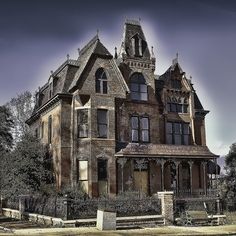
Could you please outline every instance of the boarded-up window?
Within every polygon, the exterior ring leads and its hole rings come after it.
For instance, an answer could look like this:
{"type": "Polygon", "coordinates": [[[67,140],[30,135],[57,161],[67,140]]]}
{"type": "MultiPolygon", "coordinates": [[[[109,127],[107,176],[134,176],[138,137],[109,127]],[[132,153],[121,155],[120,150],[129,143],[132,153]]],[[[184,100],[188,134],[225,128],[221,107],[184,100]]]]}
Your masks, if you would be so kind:
{"type": "Polygon", "coordinates": [[[79,180],[81,181],[88,180],[88,161],[80,161],[78,162],[79,168],[78,166],[79,170],[79,180]]]}
{"type": "Polygon", "coordinates": [[[77,174],[79,186],[87,193],[88,193],[88,161],[86,160],[78,160],[77,163],[77,174]]]}
{"type": "Polygon", "coordinates": [[[77,111],[77,116],[78,132],[78,137],[81,138],[87,138],[88,136],[88,109],[81,109],[77,111]]]}

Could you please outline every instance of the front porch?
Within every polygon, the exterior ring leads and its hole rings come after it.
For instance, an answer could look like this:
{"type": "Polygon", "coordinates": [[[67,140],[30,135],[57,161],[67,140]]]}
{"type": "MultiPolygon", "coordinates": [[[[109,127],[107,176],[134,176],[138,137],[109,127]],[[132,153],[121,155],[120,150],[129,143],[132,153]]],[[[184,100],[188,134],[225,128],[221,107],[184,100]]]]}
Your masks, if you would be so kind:
{"type": "MultiPolygon", "coordinates": [[[[117,160],[117,192],[122,193],[128,191],[134,191],[140,194],[149,195],[155,194],[159,191],[173,191],[176,197],[181,199],[182,198],[205,197],[212,198],[217,196],[217,176],[219,173],[219,167],[216,163],[216,156],[210,153],[209,150],[204,147],[193,146],[192,148],[188,146],[179,146],[176,150],[175,155],[171,155],[168,149],[168,156],[163,153],[161,157],[158,153],[154,156],[150,151],[148,145],[136,145],[131,144],[128,148],[129,150],[126,148],[116,154],[117,160]],[[178,150],[183,154],[183,150],[188,151],[189,155],[178,155],[178,150]],[[203,150],[206,155],[205,156],[201,155],[203,150]]],[[[151,146],[153,152],[154,145],[151,146]]],[[[163,145],[155,145],[159,147],[163,145]]],[[[164,145],[168,147],[171,145],[164,145]]],[[[173,149],[173,144],[171,148],[173,149]]]]}

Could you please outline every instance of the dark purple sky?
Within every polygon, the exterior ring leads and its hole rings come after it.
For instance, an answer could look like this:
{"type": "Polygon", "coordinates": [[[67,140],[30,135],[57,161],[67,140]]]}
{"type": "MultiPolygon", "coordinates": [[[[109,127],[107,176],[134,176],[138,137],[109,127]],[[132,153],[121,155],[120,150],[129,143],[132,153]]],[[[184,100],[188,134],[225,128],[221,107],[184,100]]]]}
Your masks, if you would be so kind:
{"type": "Polygon", "coordinates": [[[55,70],[66,58],[68,52],[72,58],[77,58],[77,47],[82,48],[87,41],[95,35],[98,28],[101,40],[112,54],[115,46],[120,46],[125,18],[134,19],[141,18],[141,22],[149,47],[154,46],[157,62],[156,73],[161,75],[170,65],[172,60],[178,51],[180,64],[188,77],[192,75],[192,80],[205,109],[211,110],[206,119],[207,129],[207,139],[209,148],[217,154],[226,154],[230,144],[236,141],[236,127],[235,123],[236,111],[235,107],[236,95],[235,89],[236,85],[235,71],[236,67],[236,1],[232,0],[189,0],[141,1],[137,0],[125,1],[93,1],[89,0],[83,1],[76,1],[68,0],[62,1],[42,0],[38,1],[24,0],[1,0],[0,5],[0,79],[1,83],[0,104],[3,104],[18,94],[26,90],[34,91],[38,86],[42,86],[47,79],[51,70],[55,70]]]}

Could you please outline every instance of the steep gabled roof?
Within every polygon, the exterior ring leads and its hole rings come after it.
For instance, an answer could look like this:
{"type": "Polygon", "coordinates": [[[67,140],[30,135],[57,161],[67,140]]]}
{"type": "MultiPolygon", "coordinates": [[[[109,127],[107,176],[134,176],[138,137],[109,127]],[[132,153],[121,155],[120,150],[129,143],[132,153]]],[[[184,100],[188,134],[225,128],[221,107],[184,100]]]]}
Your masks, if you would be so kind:
{"type": "Polygon", "coordinates": [[[100,41],[97,35],[91,39],[88,44],[86,44],[84,48],[80,51],[80,55],[78,59],[80,66],[69,88],[69,91],[74,88],[77,84],[77,83],[87,64],[92,55],[95,55],[103,57],[112,58],[112,56],[102,43],[100,41]]]}

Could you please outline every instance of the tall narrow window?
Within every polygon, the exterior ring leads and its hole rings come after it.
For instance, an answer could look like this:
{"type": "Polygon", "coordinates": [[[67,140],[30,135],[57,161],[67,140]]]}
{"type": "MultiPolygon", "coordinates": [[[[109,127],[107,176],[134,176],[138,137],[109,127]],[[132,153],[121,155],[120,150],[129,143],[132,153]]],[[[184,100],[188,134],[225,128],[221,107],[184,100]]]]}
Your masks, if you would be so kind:
{"type": "Polygon", "coordinates": [[[96,72],[95,74],[96,80],[96,93],[108,94],[107,93],[107,79],[106,74],[103,68],[99,68],[96,72]]]}
{"type": "Polygon", "coordinates": [[[132,116],[131,119],[131,141],[134,142],[149,142],[149,118],[147,117],[132,116]]]}
{"type": "Polygon", "coordinates": [[[107,180],[107,160],[99,159],[98,160],[97,164],[98,166],[98,181],[105,180],[107,180]]]}
{"type": "Polygon", "coordinates": [[[149,119],[146,117],[141,117],[140,120],[140,126],[141,138],[142,142],[149,142],[149,119]]]}
{"type": "Polygon", "coordinates": [[[139,117],[137,116],[132,116],[131,119],[131,138],[132,142],[138,142],[139,140],[139,117]]]}
{"type": "Polygon", "coordinates": [[[187,123],[183,123],[182,126],[183,141],[184,146],[185,145],[189,145],[189,133],[190,135],[189,128],[189,124],[187,123]]]}
{"type": "Polygon", "coordinates": [[[48,143],[51,144],[52,140],[52,116],[49,116],[48,121],[48,143]]]}
{"type": "Polygon", "coordinates": [[[87,138],[88,136],[88,109],[79,109],[77,112],[77,116],[78,132],[78,137],[81,138],[87,138]]]}
{"type": "Polygon", "coordinates": [[[42,122],[41,125],[41,138],[45,137],[44,136],[44,122],[42,122]]]}
{"type": "Polygon", "coordinates": [[[107,110],[99,109],[97,111],[97,121],[98,133],[98,137],[103,138],[107,138],[107,122],[108,124],[107,119],[107,110]]]}
{"type": "Polygon", "coordinates": [[[87,194],[88,192],[88,161],[86,160],[77,160],[77,180],[80,186],[87,194]]]}
{"type": "Polygon", "coordinates": [[[131,98],[132,100],[147,101],[148,99],[148,90],[144,76],[140,73],[135,73],[131,76],[130,81],[131,98]]]}
{"type": "Polygon", "coordinates": [[[189,133],[190,135],[189,128],[189,123],[173,122],[167,122],[166,127],[166,143],[168,144],[185,145],[189,145],[189,133]]]}

